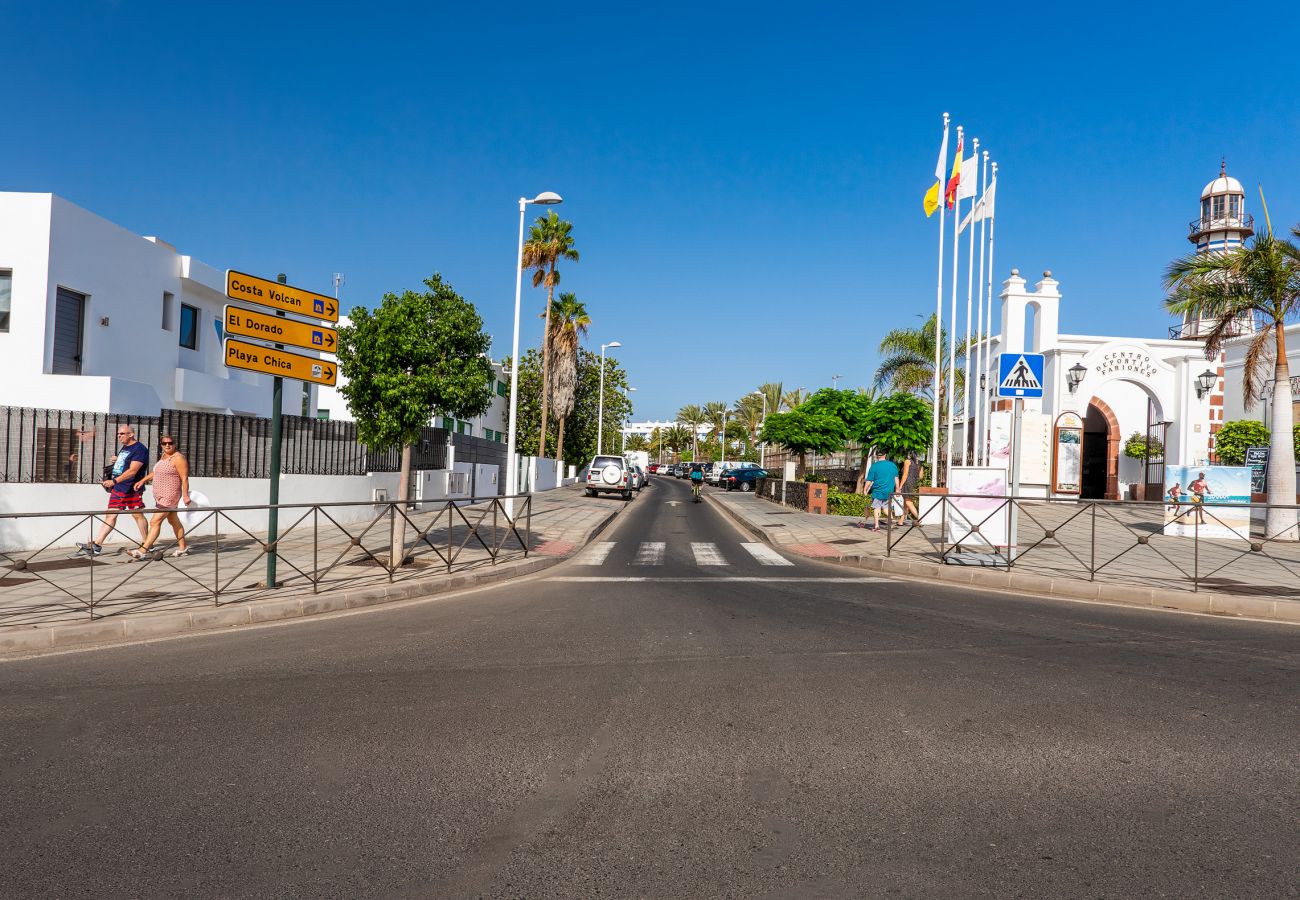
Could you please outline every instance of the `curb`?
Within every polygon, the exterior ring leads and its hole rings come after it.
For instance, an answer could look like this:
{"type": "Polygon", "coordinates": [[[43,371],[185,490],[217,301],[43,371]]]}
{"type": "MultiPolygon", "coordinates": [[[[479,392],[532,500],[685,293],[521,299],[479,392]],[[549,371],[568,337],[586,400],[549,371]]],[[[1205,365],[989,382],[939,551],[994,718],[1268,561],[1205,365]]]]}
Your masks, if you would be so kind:
{"type": "MultiPolygon", "coordinates": [[[[530,575],[564,562],[571,556],[532,556],[503,564],[482,572],[469,572],[351,591],[338,591],[277,600],[263,600],[183,611],[122,617],[83,623],[45,626],[0,634],[0,661],[5,655],[99,644],[103,645],[158,637],[213,632],[232,627],[305,617],[433,596],[530,575]]],[[[581,546],[585,546],[605,530],[624,508],[620,506],[614,508],[590,530],[581,546]]]]}
{"type": "Polygon", "coordinates": [[[763,530],[720,502],[717,507],[735,524],[768,544],[802,558],[879,572],[883,574],[1013,593],[1020,597],[1028,594],[1060,599],[1097,601],[1111,604],[1197,613],[1221,616],[1260,619],[1289,624],[1300,624],[1300,604],[1292,601],[1213,592],[1173,592],[1138,586],[1104,584],[1076,579],[1017,573],[994,569],[965,568],[877,555],[857,554],[821,557],[801,554],[773,541],[763,530]]]}

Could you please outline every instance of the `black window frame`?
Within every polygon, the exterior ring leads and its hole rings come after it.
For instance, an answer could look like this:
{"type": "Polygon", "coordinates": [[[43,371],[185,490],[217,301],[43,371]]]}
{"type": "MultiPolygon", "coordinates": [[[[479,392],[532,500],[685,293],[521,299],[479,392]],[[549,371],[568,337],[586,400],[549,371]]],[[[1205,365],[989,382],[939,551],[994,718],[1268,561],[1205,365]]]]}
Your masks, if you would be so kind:
{"type": "Polygon", "coordinates": [[[178,343],[180,347],[192,350],[198,351],[199,333],[200,309],[189,304],[181,303],[178,324],[178,343]],[[190,340],[187,344],[186,311],[192,312],[192,328],[189,333],[190,340]]]}
{"type": "Polygon", "coordinates": [[[7,280],[8,288],[5,298],[6,304],[0,308],[0,333],[9,333],[11,325],[13,273],[11,269],[0,269],[0,279],[7,280]]]}

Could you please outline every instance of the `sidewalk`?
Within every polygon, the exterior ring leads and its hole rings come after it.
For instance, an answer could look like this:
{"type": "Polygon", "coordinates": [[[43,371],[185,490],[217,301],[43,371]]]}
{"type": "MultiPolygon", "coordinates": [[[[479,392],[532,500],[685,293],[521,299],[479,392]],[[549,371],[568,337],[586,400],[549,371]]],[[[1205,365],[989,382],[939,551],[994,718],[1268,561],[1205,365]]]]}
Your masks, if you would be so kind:
{"type": "Polygon", "coordinates": [[[1080,515],[1078,507],[1067,504],[1026,505],[1018,530],[1021,551],[1011,568],[991,565],[991,554],[968,554],[965,563],[941,561],[939,524],[886,531],[884,519],[879,533],[853,526],[862,519],[804,513],[749,494],[711,490],[707,499],[754,536],[794,554],[873,570],[1017,592],[1300,623],[1300,545],[1274,543],[1252,547],[1244,541],[1200,540],[1199,553],[1194,553],[1190,539],[1164,536],[1159,507],[1105,510],[1080,515]],[[1193,572],[1202,583],[1193,591],[1193,572]]]}
{"type": "MultiPolygon", "coordinates": [[[[623,501],[607,497],[586,498],[579,487],[571,486],[533,495],[529,535],[521,512],[516,535],[490,503],[463,505],[450,512],[441,502],[411,511],[404,542],[412,562],[391,574],[385,565],[390,558],[390,524],[386,510],[364,523],[337,524],[328,510],[281,510],[276,589],[266,589],[265,533],[242,530],[238,512],[222,513],[219,534],[215,516],[190,535],[191,556],[136,562],[114,548],[97,558],[74,557],[68,545],[31,553],[0,553],[0,653],[177,633],[321,613],[434,594],[530,574],[576,553],[626,506],[623,501]]],[[[135,533],[129,517],[121,518],[118,529],[135,533]]]]}

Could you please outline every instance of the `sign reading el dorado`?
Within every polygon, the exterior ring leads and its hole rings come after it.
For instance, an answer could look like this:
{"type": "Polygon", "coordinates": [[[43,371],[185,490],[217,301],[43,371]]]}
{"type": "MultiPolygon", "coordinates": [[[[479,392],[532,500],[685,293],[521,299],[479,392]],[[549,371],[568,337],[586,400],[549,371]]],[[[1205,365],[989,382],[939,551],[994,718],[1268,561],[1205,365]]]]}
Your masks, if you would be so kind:
{"type": "Polygon", "coordinates": [[[315,319],[322,319],[335,324],[339,318],[337,301],[331,297],[232,270],[226,270],[226,296],[231,299],[284,311],[315,319]]]}
{"type": "Polygon", "coordinates": [[[224,307],[223,317],[225,330],[228,334],[332,353],[337,349],[337,332],[333,329],[320,325],[307,324],[280,316],[266,314],[244,309],[229,304],[224,307]]]}
{"type": "Polygon", "coordinates": [[[334,386],[337,380],[337,366],[333,361],[305,356],[297,353],[255,344],[232,338],[226,338],[224,352],[226,366],[250,371],[334,386]]]}

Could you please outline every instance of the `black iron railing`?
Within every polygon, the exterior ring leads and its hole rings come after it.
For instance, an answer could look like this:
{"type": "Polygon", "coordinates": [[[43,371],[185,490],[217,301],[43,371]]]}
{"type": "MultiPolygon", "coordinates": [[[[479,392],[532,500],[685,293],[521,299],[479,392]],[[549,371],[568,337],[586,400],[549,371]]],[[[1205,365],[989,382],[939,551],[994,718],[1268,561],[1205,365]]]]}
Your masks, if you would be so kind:
{"type": "Polygon", "coordinates": [[[1233,215],[1227,214],[1223,215],[1198,217],[1189,223],[1189,235],[1196,236],[1214,231],[1231,230],[1253,230],[1253,215],[1246,213],[1240,213],[1233,215]]]}

